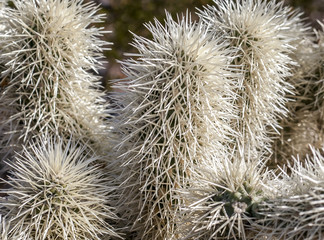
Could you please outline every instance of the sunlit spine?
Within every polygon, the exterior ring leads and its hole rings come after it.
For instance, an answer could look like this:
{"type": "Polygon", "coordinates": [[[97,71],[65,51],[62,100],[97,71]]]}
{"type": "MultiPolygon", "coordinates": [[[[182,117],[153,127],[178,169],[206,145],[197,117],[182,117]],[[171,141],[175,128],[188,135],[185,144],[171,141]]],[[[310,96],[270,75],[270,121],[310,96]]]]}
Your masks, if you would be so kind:
{"type": "Polygon", "coordinates": [[[201,22],[192,22],[190,15],[179,17],[176,22],[167,12],[164,26],[159,21],[145,25],[153,36],[152,40],[134,35],[133,46],[138,49],[138,54],[132,55],[137,58],[122,62],[123,73],[128,77],[119,83],[118,87],[121,92],[117,98],[125,107],[121,116],[121,120],[115,130],[122,135],[121,142],[117,147],[118,161],[122,162],[124,167],[122,175],[123,183],[121,187],[121,197],[120,210],[138,239],[170,239],[175,234],[177,213],[181,199],[176,198],[178,188],[187,184],[194,165],[211,158],[213,154],[221,158],[226,151],[226,146],[234,133],[230,127],[230,122],[236,116],[232,104],[235,93],[232,91],[234,87],[235,70],[229,65],[232,60],[232,52],[222,38],[213,38],[201,22]]]}
{"type": "Polygon", "coordinates": [[[233,122],[233,128],[239,133],[233,148],[239,153],[238,148],[242,149],[246,161],[258,161],[262,156],[271,154],[271,137],[279,132],[280,126],[277,120],[288,114],[285,104],[288,100],[286,94],[291,92],[293,88],[285,79],[291,75],[291,67],[297,64],[290,58],[293,48],[292,43],[300,39],[306,29],[300,17],[301,14],[288,7],[283,6],[283,2],[254,0],[241,0],[237,1],[224,0],[220,1],[214,1],[214,5],[206,7],[198,13],[213,34],[221,34],[237,52],[236,56],[232,63],[233,67],[240,69],[242,73],[237,79],[236,100],[234,104],[238,111],[238,120],[233,122]]]}

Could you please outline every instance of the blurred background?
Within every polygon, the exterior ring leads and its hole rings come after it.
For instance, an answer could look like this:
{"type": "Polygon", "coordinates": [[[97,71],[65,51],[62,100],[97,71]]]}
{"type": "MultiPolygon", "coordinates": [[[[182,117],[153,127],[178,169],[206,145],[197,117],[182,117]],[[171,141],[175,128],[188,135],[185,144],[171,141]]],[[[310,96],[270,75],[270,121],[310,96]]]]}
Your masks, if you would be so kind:
{"type": "MultiPolygon", "coordinates": [[[[117,60],[122,60],[125,58],[124,53],[137,52],[130,44],[132,41],[132,36],[131,32],[144,37],[149,38],[151,37],[149,33],[143,25],[145,23],[152,21],[156,18],[162,22],[165,16],[165,9],[174,16],[177,14],[185,13],[188,8],[195,19],[195,8],[197,7],[201,9],[203,5],[210,4],[214,4],[212,0],[86,0],[89,1],[93,1],[97,4],[101,5],[100,13],[106,14],[105,22],[99,25],[112,33],[104,35],[104,39],[112,43],[110,51],[104,51],[108,62],[105,67],[106,68],[99,73],[102,75],[104,84],[109,91],[110,87],[110,80],[115,79],[119,79],[124,77],[120,69],[120,66],[117,60]]],[[[304,12],[305,21],[307,21],[315,28],[319,28],[318,20],[324,21],[324,0],[284,0],[285,4],[299,9],[304,12]]]]}

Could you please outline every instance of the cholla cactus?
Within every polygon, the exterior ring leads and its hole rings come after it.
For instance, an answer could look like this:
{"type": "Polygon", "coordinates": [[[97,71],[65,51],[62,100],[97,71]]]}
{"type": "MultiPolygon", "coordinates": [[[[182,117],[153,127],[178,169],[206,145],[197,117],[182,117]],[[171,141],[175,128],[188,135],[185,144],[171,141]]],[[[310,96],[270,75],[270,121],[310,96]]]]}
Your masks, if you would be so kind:
{"type": "MultiPolygon", "coordinates": [[[[299,109],[298,111],[292,112],[292,116],[286,119],[282,122],[283,128],[280,138],[276,140],[274,144],[275,149],[275,154],[272,159],[271,164],[275,167],[282,166],[287,163],[287,159],[289,162],[293,155],[294,156],[299,156],[300,161],[304,161],[307,155],[311,153],[311,149],[310,146],[313,146],[317,148],[324,148],[324,135],[323,120],[323,116],[320,110],[303,110],[299,109]]],[[[302,105],[305,107],[308,105],[302,105]]]]}
{"type": "Polygon", "coordinates": [[[210,164],[203,166],[196,173],[197,175],[192,178],[191,187],[183,191],[182,197],[187,201],[182,209],[182,215],[180,218],[184,227],[180,229],[183,239],[251,239],[253,235],[251,222],[255,221],[256,215],[256,210],[259,203],[272,196],[275,191],[272,186],[267,185],[273,174],[257,163],[253,161],[248,163],[238,159],[231,161],[228,159],[214,159],[210,164]]]}
{"type": "Polygon", "coordinates": [[[211,32],[217,34],[221,33],[225,39],[231,42],[231,46],[237,50],[236,58],[232,62],[233,65],[242,70],[242,74],[237,80],[239,86],[236,93],[239,96],[235,103],[239,110],[239,121],[233,123],[233,127],[240,135],[236,142],[242,148],[246,158],[257,161],[261,156],[270,152],[271,135],[278,131],[280,127],[278,123],[278,118],[287,114],[287,110],[284,105],[287,100],[285,94],[291,90],[291,85],[284,79],[290,75],[290,67],[295,64],[289,56],[293,48],[290,44],[300,39],[305,30],[298,13],[273,0],[269,1],[253,0],[242,0],[236,1],[226,0],[218,1],[214,0],[215,5],[205,7],[204,11],[200,10],[199,15],[208,26],[211,32]]]}
{"type": "Polygon", "coordinates": [[[259,235],[267,236],[267,239],[305,239],[309,240],[314,239],[321,239],[324,237],[323,233],[324,221],[324,163],[323,150],[316,150],[312,147],[312,157],[308,157],[303,164],[299,159],[294,159],[294,165],[289,166],[290,175],[284,172],[278,183],[280,191],[278,191],[279,195],[275,199],[266,201],[259,206],[258,213],[265,218],[260,222],[264,224],[259,235]]]}
{"type": "Polygon", "coordinates": [[[138,230],[137,239],[170,239],[175,229],[174,219],[178,210],[179,203],[175,198],[175,190],[185,185],[191,173],[190,168],[196,163],[209,159],[211,155],[225,153],[225,147],[232,133],[229,124],[234,115],[232,104],[235,95],[232,90],[235,72],[228,66],[232,59],[223,39],[213,39],[201,22],[194,24],[188,14],[175,22],[170,15],[166,13],[165,27],[157,21],[146,26],[153,35],[153,41],[136,36],[133,45],[138,49],[137,60],[129,60],[122,63],[124,72],[128,78],[119,85],[122,92],[120,97],[125,106],[118,131],[123,135],[118,151],[119,158],[124,162],[125,167],[122,176],[125,189],[121,197],[121,211],[124,217],[134,224],[132,230],[138,230]]]}
{"type": "Polygon", "coordinates": [[[103,15],[96,15],[97,9],[93,3],[84,4],[80,1],[74,0],[39,0],[31,1],[13,0],[14,8],[5,7],[1,21],[7,25],[5,33],[0,35],[1,55],[1,61],[5,64],[1,82],[0,109],[6,118],[1,120],[0,124],[1,134],[1,147],[10,146],[3,151],[7,151],[21,145],[18,138],[24,142],[39,135],[47,134],[65,136],[67,138],[71,135],[83,141],[84,144],[93,143],[91,147],[99,148],[105,145],[108,129],[104,122],[107,115],[107,107],[104,103],[103,94],[99,89],[98,77],[91,74],[90,69],[95,71],[100,67],[99,60],[103,47],[106,43],[98,39],[105,32],[90,25],[101,21],[103,15]]]}
{"type": "Polygon", "coordinates": [[[315,102],[315,106],[318,106],[322,118],[324,115],[324,22],[319,22],[319,25],[320,23],[322,29],[321,30],[316,32],[318,45],[318,51],[320,56],[316,59],[318,59],[318,68],[316,69],[317,77],[318,88],[316,93],[315,94],[316,97],[315,102]]]}
{"type": "Polygon", "coordinates": [[[304,111],[308,110],[313,111],[316,107],[317,103],[316,97],[316,93],[318,86],[319,71],[321,67],[322,63],[322,58],[323,54],[320,49],[318,44],[319,40],[315,35],[313,31],[308,31],[310,32],[305,32],[305,36],[299,42],[295,44],[296,48],[293,52],[292,57],[298,64],[297,68],[293,68],[292,76],[287,79],[290,84],[294,86],[294,96],[289,97],[294,100],[287,103],[287,107],[289,110],[291,115],[293,115],[298,111],[304,111]]]}
{"type": "MultiPolygon", "coordinates": [[[[0,123],[6,121],[10,116],[12,112],[10,108],[7,105],[6,110],[0,108],[0,123]]],[[[0,124],[0,143],[4,132],[8,132],[12,130],[11,127],[11,126],[0,124]]],[[[3,14],[2,12],[4,8],[6,5],[7,1],[0,1],[0,19],[3,14]]],[[[3,34],[6,28],[6,27],[0,20],[0,34],[3,34]]],[[[0,72],[1,72],[5,69],[3,59],[0,59],[0,72]]],[[[7,81],[0,78],[0,93],[1,93],[3,86],[6,82],[7,81]]],[[[2,159],[4,159],[7,155],[7,153],[3,152],[1,152],[1,146],[0,149],[0,160],[2,159]]],[[[0,176],[2,175],[2,171],[5,171],[5,168],[0,161],[0,166],[1,172],[0,170],[0,176]]],[[[1,50],[1,45],[0,48],[1,50]]]]}
{"type": "Polygon", "coordinates": [[[64,144],[62,140],[38,139],[38,143],[32,144],[28,150],[24,147],[24,151],[16,156],[16,161],[11,164],[12,170],[8,182],[10,188],[1,190],[1,193],[6,195],[6,201],[0,203],[5,212],[9,228],[7,231],[8,239],[31,239],[35,240],[48,239],[72,239],[77,240],[93,239],[100,240],[103,233],[114,237],[118,236],[114,230],[106,221],[115,221],[116,217],[110,206],[110,195],[113,189],[109,185],[109,179],[105,178],[103,172],[94,163],[98,158],[93,155],[87,155],[86,151],[72,142],[64,144]]]}
{"type": "Polygon", "coordinates": [[[9,227],[5,218],[1,215],[0,216],[0,236],[2,240],[8,240],[8,233],[9,227]]]}
{"type": "Polygon", "coordinates": [[[315,34],[306,34],[303,40],[298,43],[292,58],[298,62],[298,67],[293,70],[293,74],[288,80],[290,84],[294,86],[294,96],[289,97],[294,100],[286,104],[289,111],[289,116],[283,119],[281,123],[282,129],[280,138],[275,141],[274,146],[275,155],[272,161],[273,163],[282,165],[286,163],[287,159],[291,159],[291,155],[295,156],[299,155],[299,158],[302,162],[306,157],[306,155],[311,153],[310,145],[319,148],[324,147],[323,134],[324,129],[323,126],[323,95],[324,63],[323,59],[324,55],[324,38],[323,31],[316,31],[315,34]]]}

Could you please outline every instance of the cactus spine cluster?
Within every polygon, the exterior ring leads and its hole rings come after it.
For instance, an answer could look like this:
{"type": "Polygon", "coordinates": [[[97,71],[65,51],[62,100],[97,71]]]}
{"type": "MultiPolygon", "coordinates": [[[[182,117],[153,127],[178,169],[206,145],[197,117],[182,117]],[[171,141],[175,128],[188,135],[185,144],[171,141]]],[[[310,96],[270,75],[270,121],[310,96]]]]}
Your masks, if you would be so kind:
{"type": "Polygon", "coordinates": [[[0,137],[1,163],[5,165],[6,173],[3,182],[5,187],[1,192],[3,198],[0,205],[2,218],[2,239],[20,240],[25,239],[72,239],[76,240],[118,237],[115,228],[109,223],[118,219],[112,206],[113,186],[109,175],[104,171],[109,145],[109,108],[100,85],[99,77],[92,73],[101,67],[102,52],[107,43],[99,38],[106,32],[92,25],[103,20],[103,15],[97,14],[98,8],[94,3],[85,3],[75,0],[43,0],[27,1],[15,0],[2,8],[0,17],[2,25],[0,39],[1,72],[0,107],[0,137]]]}
{"type": "Polygon", "coordinates": [[[312,31],[302,18],[302,13],[274,0],[222,0],[198,10],[194,21],[190,12],[174,17],[167,11],[164,22],[156,20],[145,25],[152,37],[146,38],[133,34],[132,46],[138,51],[119,63],[126,78],[114,81],[115,92],[108,97],[115,103],[114,108],[109,104],[96,74],[102,66],[102,51],[106,49],[108,43],[100,39],[106,31],[95,26],[103,19],[94,3],[75,0],[15,0],[1,1],[0,20],[0,152],[1,161],[0,218],[0,238],[4,240],[91,240],[124,239],[128,240],[261,239],[323,239],[324,179],[323,88],[324,24],[319,22],[321,29],[312,31]]]}

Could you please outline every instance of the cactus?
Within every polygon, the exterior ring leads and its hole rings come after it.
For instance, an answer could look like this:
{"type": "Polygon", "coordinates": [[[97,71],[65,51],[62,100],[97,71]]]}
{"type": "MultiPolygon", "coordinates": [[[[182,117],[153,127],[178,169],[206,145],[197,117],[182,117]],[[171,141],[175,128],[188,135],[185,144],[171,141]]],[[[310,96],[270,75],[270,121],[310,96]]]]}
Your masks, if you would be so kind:
{"type": "MultiPolygon", "coordinates": [[[[119,237],[111,223],[118,219],[111,204],[114,197],[113,181],[110,173],[103,170],[106,163],[110,145],[109,106],[104,98],[105,93],[101,89],[99,77],[94,74],[101,68],[102,51],[107,43],[99,39],[105,31],[92,25],[103,20],[103,15],[97,14],[98,8],[94,3],[85,3],[75,0],[41,0],[29,1],[11,0],[10,5],[2,9],[0,16],[1,22],[5,27],[1,28],[0,43],[1,67],[0,102],[0,153],[10,171],[3,175],[0,209],[2,217],[2,238],[18,240],[25,239],[97,239],[119,237]]],[[[1,170],[7,172],[7,168],[1,170]]]]}
{"type": "Polygon", "coordinates": [[[7,27],[4,34],[0,37],[1,53],[1,60],[4,64],[2,74],[1,87],[0,108],[6,119],[0,119],[1,141],[2,152],[6,152],[20,149],[23,144],[36,137],[45,134],[68,137],[72,135],[96,150],[100,149],[107,144],[108,128],[104,121],[109,115],[107,111],[108,107],[103,98],[104,93],[99,91],[100,85],[98,77],[88,71],[92,70],[96,71],[100,66],[99,61],[106,43],[98,38],[105,32],[90,25],[101,21],[103,16],[96,14],[98,8],[92,3],[84,4],[78,0],[69,1],[47,0],[25,1],[16,0],[12,2],[14,8],[5,7],[1,20],[7,27]]]}
{"type": "Polygon", "coordinates": [[[157,21],[146,25],[153,36],[153,41],[136,36],[133,45],[138,49],[137,60],[131,59],[122,63],[124,73],[127,77],[126,81],[119,84],[121,91],[120,101],[126,106],[121,116],[119,126],[115,128],[123,136],[118,148],[119,161],[126,167],[122,174],[124,179],[125,192],[121,195],[123,216],[133,224],[132,229],[139,230],[138,239],[152,239],[171,238],[175,228],[175,218],[179,202],[175,199],[176,191],[180,186],[184,186],[191,172],[191,168],[195,163],[203,161],[218,152],[223,152],[232,132],[229,123],[233,116],[232,99],[234,95],[232,91],[235,71],[229,67],[231,50],[226,49],[226,42],[222,42],[220,38],[214,40],[201,23],[192,22],[189,14],[178,18],[178,22],[172,19],[169,13],[166,13],[165,27],[157,21]]]}
{"type": "Polygon", "coordinates": [[[0,236],[2,240],[8,240],[8,233],[9,227],[7,222],[5,218],[0,215],[0,236]]]}
{"type": "Polygon", "coordinates": [[[233,60],[232,64],[241,70],[242,74],[238,77],[237,81],[238,87],[235,93],[238,97],[234,104],[239,109],[238,114],[239,121],[233,122],[233,127],[239,134],[233,149],[243,148],[246,160],[253,159],[256,161],[265,154],[269,156],[272,152],[271,147],[271,139],[272,135],[278,133],[280,127],[277,119],[287,115],[287,110],[284,106],[288,99],[284,95],[292,90],[292,86],[285,79],[291,75],[291,67],[295,64],[289,56],[293,49],[293,42],[299,40],[307,29],[303,24],[300,18],[300,13],[293,11],[288,7],[284,7],[282,2],[276,4],[276,1],[246,0],[233,1],[229,0],[214,1],[215,5],[205,7],[204,10],[199,10],[198,14],[209,28],[212,33],[218,34],[222,34],[223,38],[230,41],[230,46],[234,48],[237,52],[233,60]]]}
{"type": "Polygon", "coordinates": [[[113,221],[118,218],[113,212],[113,208],[109,206],[111,193],[114,189],[108,183],[112,181],[104,177],[104,173],[95,163],[100,156],[89,155],[86,147],[80,148],[77,143],[72,142],[64,143],[67,139],[38,139],[36,143],[30,142],[31,146],[17,155],[15,163],[8,163],[12,170],[7,183],[10,187],[6,189],[2,189],[1,193],[6,195],[6,200],[1,206],[7,219],[9,229],[7,234],[9,239],[17,239],[22,235],[26,239],[92,239],[100,240],[104,233],[114,237],[118,236],[113,227],[108,224],[107,220],[113,221]]]}
{"type": "Polygon", "coordinates": [[[275,154],[272,159],[273,164],[284,165],[290,157],[299,155],[299,159],[303,162],[307,154],[311,154],[310,145],[316,148],[323,148],[323,142],[323,81],[324,75],[323,71],[324,67],[323,57],[324,52],[323,43],[324,39],[322,26],[322,31],[318,31],[307,33],[302,40],[298,43],[293,55],[293,59],[298,62],[298,67],[293,69],[293,75],[287,79],[294,88],[294,95],[289,97],[293,100],[289,102],[285,105],[289,111],[289,115],[281,121],[282,130],[281,131],[281,137],[274,142],[273,147],[275,154]]]}
{"type": "Polygon", "coordinates": [[[323,103],[323,31],[312,32],[301,17],[302,13],[273,0],[222,0],[197,11],[198,17],[194,22],[189,12],[174,19],[167,11],[164,24],[156,20],[145,25],[152,36],[152,40],[134,34],[132,46],[139,52],[126,55],[129,59],[120,62],[126,79],[114,81],[112,99],[117,107],[112,111],[96,74],[102,66],[102,52],[109,43],[99,39],[107,32],[95,25],[104,20],[94,3],[75,0],[14,0],[0,2],[0,151],[2,179],[0,193],[0,239],[7,240],[71,239],[75,240],[126,239],[180,240],[195,239],[323,239],[324,158],[323,103]]]}
{"type": "Polygon", "coordinates": [[[179,229],[182,235],[182,239],[253,239],[255,227],[253,223],[257,217],[257,209],[259,204],[265,200],[272,197],[276,190],[269,183],[273,176],[273,172],[266,170],[261,159],[257,164],[255,161],[247,162],[241,159],[232,160],[233,157],[223,159],[214,159],[208,164],[200,167],[196,172],[189,187],[183,189],[181,197],[186,200],[185,204],[182,206],[180,220],[185,227],[179,229]]]}
{"type": "Polygon", "coordinates": [[[259,205],[258,214],[263,217],[260,221],[261,226],[257,237],[264,236],[268,239],[305,239],[309,240],[314,239],[323,239],[324,213],[323,209],[324,203],[324,164],[323,149],[319,150],[315,150],[315,148],[311,148],[312,156],[307,156],[305,161],[301,161],[297,158],[294,159],[294,163],[289,165],[288,171],[282,171],[282,176],[277,180],[278,190],[278,194],[274,199],[266,201],[259,205]]]}

